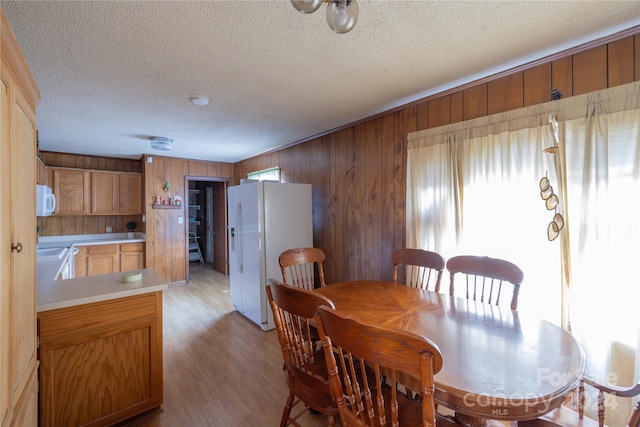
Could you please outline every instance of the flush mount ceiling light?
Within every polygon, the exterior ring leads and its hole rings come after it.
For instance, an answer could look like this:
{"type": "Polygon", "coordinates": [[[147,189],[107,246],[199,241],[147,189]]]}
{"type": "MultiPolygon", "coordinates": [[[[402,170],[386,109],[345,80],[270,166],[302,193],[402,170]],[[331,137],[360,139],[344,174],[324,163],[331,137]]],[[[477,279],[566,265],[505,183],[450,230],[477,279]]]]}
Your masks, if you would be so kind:
{"type": "Polygon", "coordinates": [[[323,2],[327,2],[326,15],[327,23],[334,32],[341,34],[346,33],[353,29],[357,21],[359,12],[359,8],[356,0],[290,0],[295,9],[304,14],[314,13],[323,2]]]}
{"type": "Polygon", "coordinates": [[[172,149],[173,139],[168,138],[164,137],[152,137],[151,140],[151,148],[162,151],[168,151],[172,149]]]}
{"type": "Polygon", "coordinates": [[[203,106],[208,105],[210,98],[206,96],[201,96],[193,95],[188,97],[189,101],[193,103],[194,105],[203,106]]]}

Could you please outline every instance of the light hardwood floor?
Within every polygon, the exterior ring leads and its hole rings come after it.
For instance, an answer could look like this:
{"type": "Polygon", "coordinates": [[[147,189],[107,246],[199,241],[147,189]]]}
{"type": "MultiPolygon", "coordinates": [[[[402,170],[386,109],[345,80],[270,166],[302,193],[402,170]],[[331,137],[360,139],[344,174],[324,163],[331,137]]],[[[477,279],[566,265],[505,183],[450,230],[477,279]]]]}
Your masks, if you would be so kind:
{"type": "MultiPolygon", "coordinates": [[[[191,263],[190,271],[192,279],[189,285],[170,288],[164,294],[163,317],[164,379],[164,404],[160,413],[151,414],[123,425],[129,427],[168,427],[223,426],[227,427],[278,426],[288,391],[284,379],[282,355],[275,330],[265,332],[235,311],[230,302],[228,277],[214,271],[209,264],[191,263]]],[[[319,414],[306,413],[299,421],[302,425],[312,427],[326,426],[326,418],[319,414]]]]}
{"type": "MultiPolygon", "coordinates": [[[[234,310],[230,302],[228,277],[213,270],[211,265],[192,262],[190,266],[191,281],[189,285],[170,288],[163,295],[164,400],[161,411],[124,423],[121,427],[259,427],[279,426],[282,412],[288,393],[284,378],[282,354],[275,330],[265,332],[234,310]]],[[[297,420],[304,427],[327,427],[326,417],[321,414],[307,412],[297,420]]],[[[491,427],[511,425],[493,421],[491,427]]],[[[294,408],[294,413],[301,412],[299,405],[294,408]]]]}

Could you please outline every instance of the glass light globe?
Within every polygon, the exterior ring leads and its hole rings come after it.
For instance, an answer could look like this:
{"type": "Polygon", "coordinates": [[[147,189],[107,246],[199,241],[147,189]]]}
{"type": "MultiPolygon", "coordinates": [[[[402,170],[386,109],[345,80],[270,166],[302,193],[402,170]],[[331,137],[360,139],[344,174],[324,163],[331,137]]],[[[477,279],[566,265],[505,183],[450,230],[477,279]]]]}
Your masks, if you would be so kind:
{"type": "Polygon", "coordinates": [[[340,34],[346,33],[354,27],[357,21],[359,13],[359,8],[356,0],[331,0],[327,6],[326,15],[328,24],[333,31],[340,34]]]}
{"type": "Polygon", "coordinates": [[[291,0],[291,4],[293,5],[295,9],[302,13],[306,14],[315,12],[320,6],[323,2],[323,0],[291,0]]]}
{"type": "Polygon", "coordinates": [[[150,144],[153,149],[164,151],[168,151],[172,149],[173,139],[164,137],[151,137],[151,142],[150,144]]]}

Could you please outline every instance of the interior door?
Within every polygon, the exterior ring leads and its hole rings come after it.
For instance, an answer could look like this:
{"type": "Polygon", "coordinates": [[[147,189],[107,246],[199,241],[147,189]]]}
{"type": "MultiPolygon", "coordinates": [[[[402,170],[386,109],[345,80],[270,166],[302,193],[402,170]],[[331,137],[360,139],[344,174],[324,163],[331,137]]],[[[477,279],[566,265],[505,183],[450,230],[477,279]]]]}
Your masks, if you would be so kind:
{"type": "Polygon", "coordinates": [[[205,225],[206,253],[205,257],[207,262],[213,262],[214,256],[214,233],[215,235],[213,220],[213,187],[210,186],[206,188],[206,210],[205,225]]]}
{"type": "Polygon", "coordinates": [[[227,212],[226,208],[227,204],[226,196],[227,182],[220,182],[213,185],[213,206],[214,210],[213,217],[214,246],[213,251],[214,255],[213,260],[213,269],[224,274],[229,274],[228,263],[229,256],[227,249],[227,236],[226,232],[227,216],[227,212]]]}

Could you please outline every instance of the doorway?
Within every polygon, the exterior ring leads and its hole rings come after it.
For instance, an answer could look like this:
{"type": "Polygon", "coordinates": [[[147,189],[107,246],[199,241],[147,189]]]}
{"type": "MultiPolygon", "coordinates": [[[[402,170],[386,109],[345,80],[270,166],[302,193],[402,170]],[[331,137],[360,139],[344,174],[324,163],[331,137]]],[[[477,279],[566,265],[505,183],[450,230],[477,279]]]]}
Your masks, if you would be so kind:
{"type": "Polygon", "coordinates": [[[186,200],[187,224],[186,228],[187,236],[187,277],[190,278],[190,272],[191,268],[204,269],[212,269],[228,276],[226,229],[226,195],[227,181],[214,178],[196,177],[186,177],[186,200]]]}

